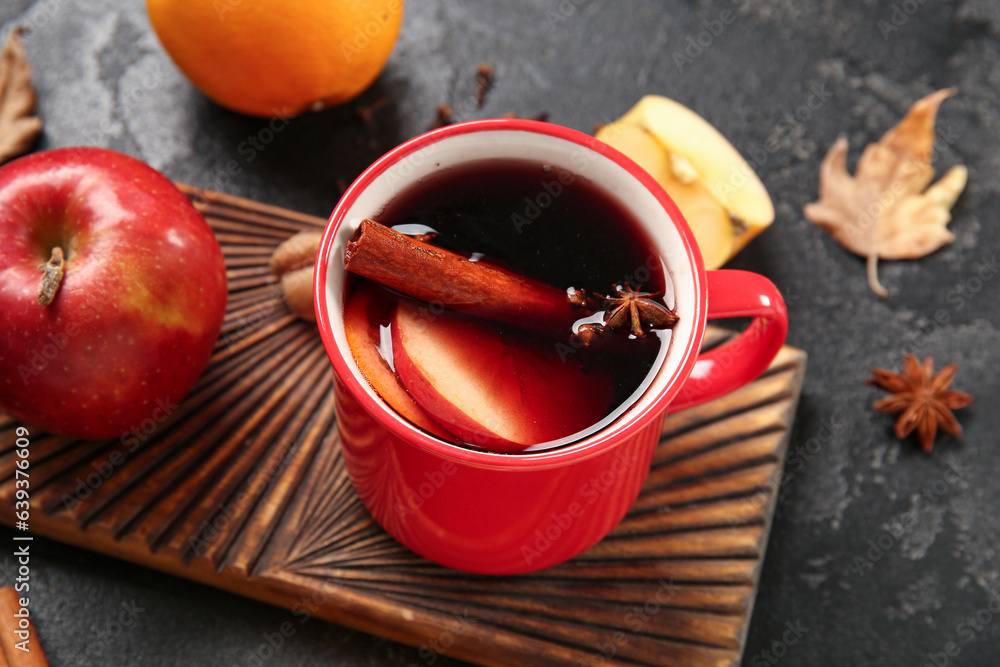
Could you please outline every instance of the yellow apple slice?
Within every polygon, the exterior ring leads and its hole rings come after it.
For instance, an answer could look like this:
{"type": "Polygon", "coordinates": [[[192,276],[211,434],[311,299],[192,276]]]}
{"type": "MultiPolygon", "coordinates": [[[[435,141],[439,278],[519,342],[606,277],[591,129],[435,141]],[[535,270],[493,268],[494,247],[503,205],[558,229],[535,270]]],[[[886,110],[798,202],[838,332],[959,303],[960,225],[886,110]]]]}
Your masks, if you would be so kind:
{"type": "Polygon", "coordinates": [[[689,108],[663,96],[649,95],[642,98],[621,120],[645,127],[669,152],[683,157],[697,173],[701,182],[706,185],[727,211],[749,225],[769,225],[774,219],[774,208],[769,195],[754,171],[727,139],[714,127],[689,108]]]}
{"type": "Polygon", "coordinates": [[[617,122],[603,127],[596,137],[617,148],[647,168],[659,170],[654,176],[675,200],[697,237],[708,268],[716,268],[733,256],[753,238],[773,222],[775,209],[768,193],[752,168],[722,134],[697,114],[683,105],[662,96],[649,95],[644,97],[617,122]],[[722,219],[702,198],[707,195],[725,211],[730,231],[727,235],[721,232],[722,219]],[[664,153],[662,158],[652,158],[653,149],[648,140],[635,133],[622,131],[626,127],[636,127],[644,131],[664,153]],[[681,185],[693,188],[685,191],[681,185]]]}
{"type": "Polygon", "coordinates": [[[617,122],[604,126],[595,136],[628,156],[653,177],[667,192],[675,202],[694,233],[707,268],[712,269],[720,267],[734,254],[734,240],[737,230],[727,212],[698,181],[686,183],[679,179],[672,170],[669,155],[652,135],[640,126],[622,122],[617,122]]]}

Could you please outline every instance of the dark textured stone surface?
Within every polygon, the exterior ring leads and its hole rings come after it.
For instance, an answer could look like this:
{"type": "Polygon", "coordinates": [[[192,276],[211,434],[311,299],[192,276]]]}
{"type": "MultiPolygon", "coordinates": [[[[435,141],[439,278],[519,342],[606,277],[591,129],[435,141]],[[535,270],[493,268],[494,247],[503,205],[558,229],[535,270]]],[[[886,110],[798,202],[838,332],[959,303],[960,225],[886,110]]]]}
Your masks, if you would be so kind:
{"type": "MultiPolygon", "coordinates": [[[[788,466],[747,644],[745,664],[922,665],[939,653],[938,664],[993,665],[1000,650],[1000,616],[989,612],[990,591],[1000,591],[1000,473],[997,350],[1000,346],[1000,276],[986,268],[999,249],[1000,18],[995,2],[784,0],[692,2],[576,0],[575,12],[554,23],[560,2],[410,1],[401,38],[386,72],[359,102],[390,98],[370,126],[357,119],[353,104],[294,119],[259,152],[245,142],[269,123],[227,112],[207,101],[173,68],[149,28],[142,3],[89,0],[5,0],[0,9],[3,34],[16,23],[34,26],[25,43],[34,64],[46,130],[40,147],[93,144],[116,148],[142,158],[175,179],[325,216],[336,203],[338,178],[348,182],[380,154],[426,128],[442,101],[457,107],[459,119],[548,111],[551,121],[585,131],[616,117],[646,92],[664,93],[689,105],[721,129],[756,166],[776,202],[778,220],[731,264],[770,276],[788,297],[791,317],[790,343],[809,351],[810,360],[788,466]],[[943,146],[935,165],[968,164],[971,182],[955,209],[955,243],[920,261],[882,262],[880,274],[892,296],[881,302],[868,291],[860,261],[802,218],[801,206],[815,197],[819,160],[839,133],[851,140],[851,163],[922,95],[954,84],[961,93],[944,104],[938,123],[943,146]],[[960,441],[943,436],[930,456],[891,437],[891,419],[868,409],[879,392],[862,383],[870,366],[896,366],[905,350],[963,364],[955,384],[978,399],[959,416],[967,432],[960,441]],[[691,61],[678,68],[675,58],[725,9],[737,16],[691,61]],[[497,83],[481,110],[469,110],[476,61],[494,63],[497,83]],[[817,90],[824,101],[806,120],[787,121],[817,90]],[[782,645],[788,623],[809,629],[794,645],[782,645]],[[241,171],[231,179],[224,175],[231,160],[241,171]],[[779,142],[777,152],[762,150],[770,137],[779,142]],[[857,557],[873,561],[860,574],[857,557]]],[[[33,545],[32,609],[53,665],[246,665],[248,653],[292,616],[288,612],[42,539],[33,545]],[[132,601],[142,609],[121,632],[114,623],[132,601]]],[[[310,620],[265,663],[269,665],[441,665],[450,661],[322,622],[310,620]]],[[[9,582],[15,563],[6,556],[0,578],[9,582]]]]}

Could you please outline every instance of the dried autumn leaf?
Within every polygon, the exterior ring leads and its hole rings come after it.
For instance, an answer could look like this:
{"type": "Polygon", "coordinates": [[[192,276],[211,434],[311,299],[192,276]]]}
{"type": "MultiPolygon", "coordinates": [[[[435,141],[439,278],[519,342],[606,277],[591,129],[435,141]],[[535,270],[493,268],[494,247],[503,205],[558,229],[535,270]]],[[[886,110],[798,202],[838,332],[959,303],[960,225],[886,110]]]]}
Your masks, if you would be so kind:
{"type": "Polygon", "coordinates": [[[42,118],[32,115],[36,102],[36,95],[30,81],[32,69],[19,38],[24,29],[15,29],[10,34],[0,54],[0,165],[27,152],[35,141],[42,128],[42,118]]]}
{"type": "Polygon", "coordinates": [[[934,123],[939,105],[957,90],[952,88],[937,91],[917,101],[902,120],[877,142],[867,146],[861,156],[853,177],[846,171],[847,140],[842,137],[837,140],[824,158],[820,172],[819,201],[804,206],[804,217],[829,232],[845,249],[868,259],[868,281],[873,291],[884,299],[888,294],[877,278],[877,259],[912,259],[922,257],[953,241],[955,236],[947,229],[951,208],[966,185],[968,174],[964,165],[953,166],[937,183],[929,186],[934,176],[931,160],[935,140],[934,123]]]}

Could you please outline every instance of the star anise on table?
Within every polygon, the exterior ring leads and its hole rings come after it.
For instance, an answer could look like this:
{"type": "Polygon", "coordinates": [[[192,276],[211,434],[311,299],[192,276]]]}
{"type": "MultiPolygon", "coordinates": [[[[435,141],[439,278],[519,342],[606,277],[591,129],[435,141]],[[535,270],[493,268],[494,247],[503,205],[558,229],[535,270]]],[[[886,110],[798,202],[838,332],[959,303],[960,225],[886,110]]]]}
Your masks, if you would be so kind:
{"type": "Polygon", "coordinates": [[[908,353],[904,360],[904,368],[901,374],[878,368],[872,370],[873,375],[867,382],[893,393],[873,403],[874,409],[887,414],[899,414],[894,429],[895,435],[902,440],[915,431],[923,451],[932,450],[938,427],[957,438],[963,431],[952,411],[969,405],[973,399],[968,393],[949,389],[958,367],[957,363],[948,364],[935,375],[933,357],[926,357],[922,366],[914,355],[908,353]]]}

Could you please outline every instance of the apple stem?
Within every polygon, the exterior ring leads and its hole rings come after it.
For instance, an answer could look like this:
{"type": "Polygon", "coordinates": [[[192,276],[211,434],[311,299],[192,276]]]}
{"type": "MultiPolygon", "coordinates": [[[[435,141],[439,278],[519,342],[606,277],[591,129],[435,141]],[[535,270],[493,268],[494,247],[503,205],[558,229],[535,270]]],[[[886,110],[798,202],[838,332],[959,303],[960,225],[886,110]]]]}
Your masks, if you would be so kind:
{"type": "Polygon", "coordinates": [[[37,301],[41,306],[47,306],[51,304],[54,299],[63,279],[65,266],[63,249],[57,246],[52,249],[51,257],[48,262],[39,267],[43,274],[42,282],[37,301]]]}

